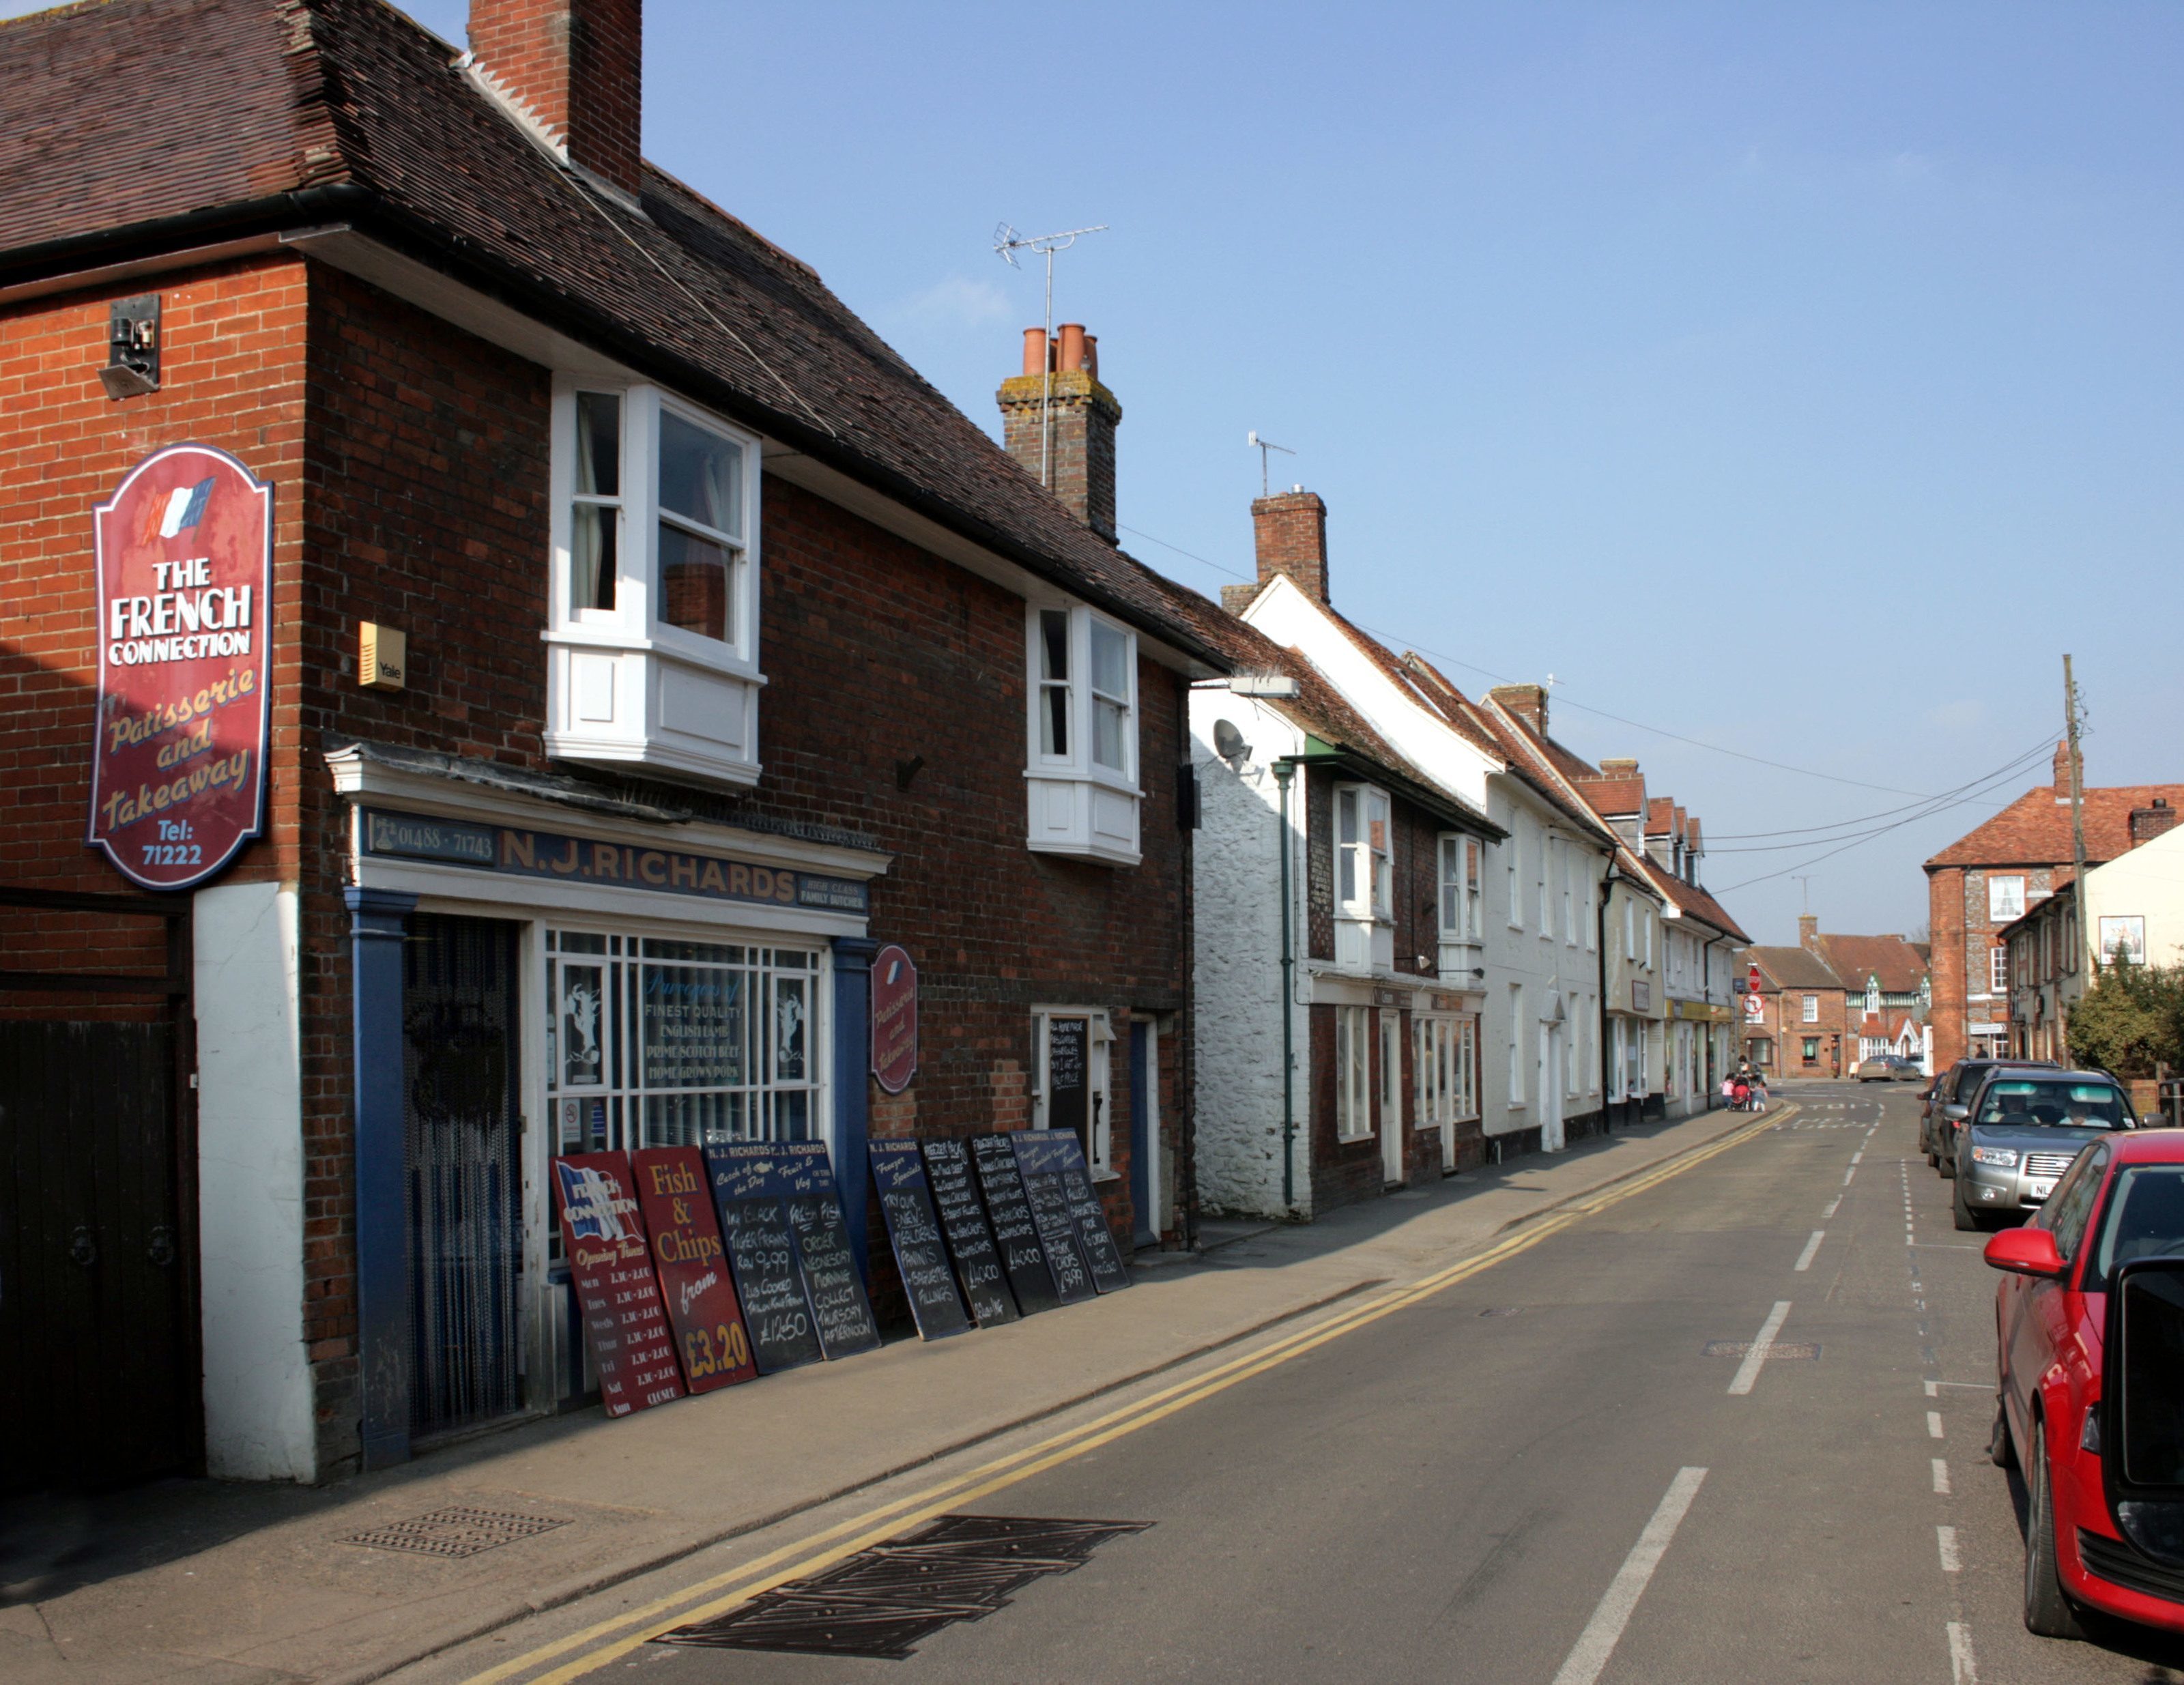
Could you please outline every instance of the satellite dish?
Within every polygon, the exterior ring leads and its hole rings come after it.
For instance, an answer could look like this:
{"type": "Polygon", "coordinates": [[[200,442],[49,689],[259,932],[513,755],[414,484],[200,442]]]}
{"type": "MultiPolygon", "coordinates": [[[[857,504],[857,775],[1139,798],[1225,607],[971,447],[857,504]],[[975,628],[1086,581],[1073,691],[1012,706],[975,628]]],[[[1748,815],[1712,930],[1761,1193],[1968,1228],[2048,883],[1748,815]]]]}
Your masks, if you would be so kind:
{"type": "Polygon", "coordinates": [[[1216,720],[1214,730],[1214,741],[1217,752],[1223,759],[1234,764],[1249,758],[1251,746],[1245,740],[1238,728],[1227,719],[1216,720]]]}

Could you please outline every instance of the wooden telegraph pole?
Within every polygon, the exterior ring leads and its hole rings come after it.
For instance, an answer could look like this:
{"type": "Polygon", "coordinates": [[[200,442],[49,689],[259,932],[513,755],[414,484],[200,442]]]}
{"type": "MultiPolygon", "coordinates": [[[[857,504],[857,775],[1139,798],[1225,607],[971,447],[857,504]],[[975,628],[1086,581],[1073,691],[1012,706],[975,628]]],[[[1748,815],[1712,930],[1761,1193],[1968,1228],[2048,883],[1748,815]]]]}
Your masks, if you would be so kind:
{"type": "Polygon", "coordinates": [[[2083,817],[2080,718],[2070,654],[2064,654],[2063,662],[2074,872],[2073,895],[2080,943],[2089,960],[2085,985],[2089,989],[2095,981],[2101,959],[2092,932],[2087,926],[2085,890],[2086,864],[2083,817]]]}

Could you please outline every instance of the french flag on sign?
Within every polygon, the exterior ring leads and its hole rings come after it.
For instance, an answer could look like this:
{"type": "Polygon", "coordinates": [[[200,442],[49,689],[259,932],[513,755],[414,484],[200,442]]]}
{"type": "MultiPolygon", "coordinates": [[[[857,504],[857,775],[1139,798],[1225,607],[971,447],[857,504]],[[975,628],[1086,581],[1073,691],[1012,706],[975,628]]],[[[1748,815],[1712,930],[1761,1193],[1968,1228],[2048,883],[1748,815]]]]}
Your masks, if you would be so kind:
{"type": "Polygon", "coordinates": [[[178,487],[170,494],[159,524],[159,533],[161,538],[172,538],[185,531],[197,526],[203,517],[216,478],[209,477],[190,487],[178,487]]]}

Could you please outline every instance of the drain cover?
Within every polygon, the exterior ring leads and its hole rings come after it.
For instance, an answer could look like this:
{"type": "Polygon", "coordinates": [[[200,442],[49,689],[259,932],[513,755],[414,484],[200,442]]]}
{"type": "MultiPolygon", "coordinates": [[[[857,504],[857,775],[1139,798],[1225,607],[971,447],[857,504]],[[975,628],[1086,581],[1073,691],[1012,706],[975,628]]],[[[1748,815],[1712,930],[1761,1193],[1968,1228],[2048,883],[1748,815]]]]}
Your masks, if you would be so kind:
{"type": "Polygon", "coordinates": [[[978,1620],[1009,1603],[1011,1594],[1043,1576],[1071,1571],[1108,1539],[1144,1531],[1150,1523],[958,1515],[943,1518],[912,1534],[857,1553],[824,1573],[777,1588],[720,1618],[672,1630],[655,1641],[671,1644],[901,1660],[910,1655],[915,1644],[955,1621],[978,1620]]]}
{"type": "MultiPolygon", "coordinates": [[[[1768,1356],[1770,1360],[1818,1360],[1821,1353],[1821,1346],[1816,1343],[1773,1342],[1769,1347],[1768,1356]]],[[[1749,1354],[1753,1343],[1749,1341],[1713,1340],[1706,1343],[1702,1349],[1702,1355],[1711,1357],[1743,1357],[1749,1354]]]]}
{"type": "Polygon", "coordinates": [[[570,1524],[567,1519],[455,1506],[367,1531],[340,1541],[351,1545],[411,1552],[449,1559],[465,1558],[570,1524]]]}

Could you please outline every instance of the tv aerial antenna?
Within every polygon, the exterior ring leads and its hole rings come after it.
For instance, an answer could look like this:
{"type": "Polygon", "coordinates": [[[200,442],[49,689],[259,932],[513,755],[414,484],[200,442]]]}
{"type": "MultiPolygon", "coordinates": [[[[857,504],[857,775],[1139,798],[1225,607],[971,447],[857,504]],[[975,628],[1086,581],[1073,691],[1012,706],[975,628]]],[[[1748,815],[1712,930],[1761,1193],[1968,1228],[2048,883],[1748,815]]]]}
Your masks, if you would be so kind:
{"type": "Polygon", "coordinates": [[[1258,449],[1262,456],[1262,498],[1270,495],[1269,477],[1269,453],[1274,452],[1294,455],[1298,453],[1292,449],[1263,439],[1256,431],[1247,432],[1247,445],[1258,449]]]}
{"type": "Polygon", "coordinates": [[[1081,236],[1108,229],[1108,225],[1098,225],[1035,236],[1025,236],[1005,220],[994,231],[994,251],[1013,268],[1020,268],[1017,254],[1025,251],[1045,257],[1045,332],[1047,348],[1041,403],[1040,480],[1043,487],[1050,485],[1050,404],[1053,378],[1053,282],[1055,254],[1071,248],[1081,236]]]}

